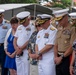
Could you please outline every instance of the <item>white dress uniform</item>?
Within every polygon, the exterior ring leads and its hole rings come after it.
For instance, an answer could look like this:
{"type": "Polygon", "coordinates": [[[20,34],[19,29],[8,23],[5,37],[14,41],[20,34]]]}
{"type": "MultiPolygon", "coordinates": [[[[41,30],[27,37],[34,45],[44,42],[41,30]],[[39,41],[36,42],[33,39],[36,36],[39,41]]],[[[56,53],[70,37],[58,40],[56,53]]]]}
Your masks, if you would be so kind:
{"type": "MultiPolygon", "coordinates": [[[[29,67],[28,56],[28,52],[26,48],[24,51],[23,49],[23,56],[17,57],[16,58],[17,71],[17,75],[29,75],[29,67]]],[[[22,25],[20,25],[17,29],[16,34],[15,32],[15,37],[19,38],[17,40],[17,44],[20,48],[23,44],[24,46],[24,42],[25,44],[29,39],[33,31],[30,30],[32,30],[31,25],[29,25],[26,27],[25,27],[22,25]]]]}
{"type": "MultiPolygon", "coordinates": [[[[47,52],[43,54],[42,55],[42,59],[40,60],[39,61],[38,65],[39,75],[56,75],[55,70],[54,56],[54,49],[53,48],[51,49],[47,52]]],[[[38,45],[38,49],[39,51],[45,47],[45,45],[54,45],[54,43],[56,35],[57,29],[51,25],[45,30],[46,29],[44,29],[38,32],[37,37],[36,44],[38,45]],[[46,37],[46,35],[47,35],[47,36],[46,37]]]]}

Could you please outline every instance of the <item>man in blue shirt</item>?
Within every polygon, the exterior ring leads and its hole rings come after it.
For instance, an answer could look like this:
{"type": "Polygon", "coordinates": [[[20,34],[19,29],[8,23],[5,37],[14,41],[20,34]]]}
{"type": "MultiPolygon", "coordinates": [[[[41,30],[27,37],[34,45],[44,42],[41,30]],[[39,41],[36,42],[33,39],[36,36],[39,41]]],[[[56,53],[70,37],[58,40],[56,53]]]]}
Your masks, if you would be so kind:
{"type": "Polygon", "coordinates": [[[9,22],[6,20],[5,21],[3,13],[5,10],[4,9],[0,9],[0,62],[2,71],[1,69],[1,75],[8,75],[8,69],[4,68],[5,58],[6,55],[4,51],[4,40],[7,32],[10,27],[11,27],[9,22]]]}

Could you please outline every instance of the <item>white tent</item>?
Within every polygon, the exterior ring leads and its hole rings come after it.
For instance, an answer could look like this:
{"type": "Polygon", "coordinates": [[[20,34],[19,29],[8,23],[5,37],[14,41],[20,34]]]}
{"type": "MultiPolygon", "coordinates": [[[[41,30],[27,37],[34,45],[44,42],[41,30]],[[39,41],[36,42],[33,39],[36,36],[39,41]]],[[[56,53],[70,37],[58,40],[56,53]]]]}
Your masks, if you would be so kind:
{"type": "Polygon", "coordinates": [[[52,9],[48,7],[39,5],[40,4],[1,4],[0,7],[1,9],[5,9],[7,11],[3,14],[5,14],[5,18],[9,20],[11,17],[22,11],[30,11],[31,13],[31,15],[36,16],[38,14],[43,14],[41,13],[50,14],[51,16],[52,10],[52,9]]]}

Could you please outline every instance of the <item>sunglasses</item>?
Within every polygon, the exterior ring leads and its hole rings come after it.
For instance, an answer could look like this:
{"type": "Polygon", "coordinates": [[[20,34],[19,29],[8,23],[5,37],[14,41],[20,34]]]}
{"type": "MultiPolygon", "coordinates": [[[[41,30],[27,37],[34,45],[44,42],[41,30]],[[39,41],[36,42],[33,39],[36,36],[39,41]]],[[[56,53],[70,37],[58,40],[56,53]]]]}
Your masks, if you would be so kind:
{"type": "Polygon", "coordinates": [[[34,27],[40,27],[42,25],[37,25],[34,27]]]}

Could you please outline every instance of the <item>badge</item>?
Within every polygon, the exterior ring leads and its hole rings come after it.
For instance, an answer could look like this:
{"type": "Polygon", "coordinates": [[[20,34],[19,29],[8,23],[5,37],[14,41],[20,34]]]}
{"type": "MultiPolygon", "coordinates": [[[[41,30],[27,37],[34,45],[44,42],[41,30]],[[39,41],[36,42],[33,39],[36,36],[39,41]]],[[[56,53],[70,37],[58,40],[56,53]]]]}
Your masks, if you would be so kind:
{"type": "Polygon", "coordinates": [[[26,28],[27,31],[31,31],[31,28],[26,28]]]}
{"type": "Polygon", "coordinates": [[[40,38],[40,36],[37,37],[40,38]]]}
{"type": "Polygon", "coordinates": [[[7,26],[3,25],[2,27],[3,29],[7,29],[7,26]]]}
{"type": "Polygon", "coordinates": [[[48,38],[49,36],[49,34],[47,33],[45,33],[44,38],[48,38]]]}

